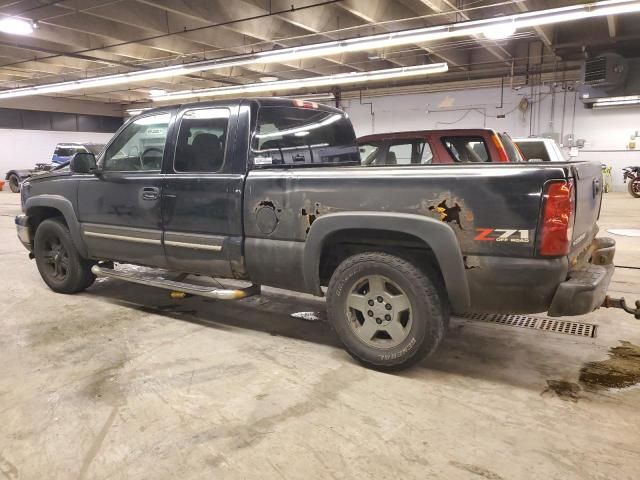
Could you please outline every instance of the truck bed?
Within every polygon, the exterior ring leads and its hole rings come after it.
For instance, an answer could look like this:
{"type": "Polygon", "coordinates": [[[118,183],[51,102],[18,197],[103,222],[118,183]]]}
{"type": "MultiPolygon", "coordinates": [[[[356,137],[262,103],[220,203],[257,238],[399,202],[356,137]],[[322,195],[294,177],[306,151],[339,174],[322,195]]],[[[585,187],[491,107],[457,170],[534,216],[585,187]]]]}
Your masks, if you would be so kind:
{"type": "Polygon", "coordinates": [[[546,311],[558,284],[566,279],[570,268],[569,261],[591,242],[596,233],[595,223],[599,210],[601,193],[592,194],[600,166],[584,162],[559,162],[551,164],[507,164],[415,166],[405,167],[332,167],[252,170],[246,178],[244,217],[247,267],[256,282],[269,278],[269,283],[301,291],[299,280],[303,266],[304,244],[311,226],[318,218],[340,212],[392,212],[422,215],[440,220],[453,230],[464,258],[467,280],[474,310],[516,312],[546,311]],[[574,179],[578,196],[572,251],[570,255],[556,258],[537,258],[536,243],[543,200],[543,187],[549,180],[574,179]],[[263,261],[265,252],[286,258],[281,269],[263,261]],[[273,220],[265,230],[264,219],[268,216],[273,220]]]}

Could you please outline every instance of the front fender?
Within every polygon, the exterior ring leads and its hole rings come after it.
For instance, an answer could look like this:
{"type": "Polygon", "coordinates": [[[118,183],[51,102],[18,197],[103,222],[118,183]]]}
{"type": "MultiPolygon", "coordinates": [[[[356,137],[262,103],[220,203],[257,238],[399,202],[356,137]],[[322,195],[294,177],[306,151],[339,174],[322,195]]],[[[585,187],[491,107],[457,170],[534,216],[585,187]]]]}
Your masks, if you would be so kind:
{"type": "Polygon", "coordinates": [[[40,207],[53,208],[59,211],[63,216],[68,227],[75,246],[82,257],[87,258],[88,254],[87,249],[82,237],[80,225],[76,213],[70,200],[62,196],[58,195],[43,194],[28,198],[25,203],[24,210],[27,216],[31,216],[35,208],[40,207]]]}
{"type": "Polygon", "coordinates": [[[341,230],[356,229],[382,230],[407,234],[415,237],[425,243],[432,251],[439,265],[445,284],[450,302],[454,312],[464,312],[470,305],[470,295],[465,270],[463,256],[457,239],[451,227],[435,219],[419,215],[385,212],[347,212],[324,215],[315,220],[311,226],[306,240],[304,252],[304,278],[307,291],[317,295],[321,295],[319,272],[319,265],[323,247],[326,240],[330,235],[341,230]]]}
{"type": "Polygon", "coordinates": [[[33,170],[11,170],[7,172],[5,176],[5,180],[8,180],[10,176],[14,174],[19,177],[20,181],[22,181],[27,178],[28,178],[33,174],[33,170]]]}

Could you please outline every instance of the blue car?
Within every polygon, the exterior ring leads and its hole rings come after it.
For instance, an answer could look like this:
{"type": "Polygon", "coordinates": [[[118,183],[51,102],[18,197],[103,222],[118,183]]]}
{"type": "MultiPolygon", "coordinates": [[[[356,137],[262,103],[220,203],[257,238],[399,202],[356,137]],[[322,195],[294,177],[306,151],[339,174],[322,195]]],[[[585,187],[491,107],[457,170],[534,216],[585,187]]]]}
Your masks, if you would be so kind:
{"type": "Polygon", "coordinates": [[[5,178],[8,182],[10,190],[15,193],[19,192],[23,181],[35,174],[63,167],[68,163],[73,155],[80,152],[90,152],[98,155],[104,146],[103,144],[91,143],[63,143],[56,145],[54,153],[51,159],[51,163],[42,163],[36,164],[35,168],[31,169],[14,169],[6,172],[5,178]]]}
{"type": "Polygon", "coordinates": [[[90,151],[82,144],[70,143],[66,144],[58,144],[55,149],[51,161],[52,164],[57,165],[65,163],[69,161],[74,154],[81,152],[85,152],[90,151]]]}

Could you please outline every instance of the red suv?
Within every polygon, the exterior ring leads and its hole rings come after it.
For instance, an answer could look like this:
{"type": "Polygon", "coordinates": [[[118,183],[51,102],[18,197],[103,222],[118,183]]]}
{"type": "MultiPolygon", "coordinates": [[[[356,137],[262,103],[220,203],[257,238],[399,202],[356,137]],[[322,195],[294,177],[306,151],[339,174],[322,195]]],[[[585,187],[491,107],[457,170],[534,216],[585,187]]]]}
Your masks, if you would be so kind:
{"type": "Polygon", "coordinates": [[[410,165],[497,162],[523,162],[524,158],[509,136],[505,133],[498,133],[489,129],[455,129],[451,130],[431,130],[377,134],[365,136],[358,138],[362,165],[376,166],[389,165],[410,165]]]}

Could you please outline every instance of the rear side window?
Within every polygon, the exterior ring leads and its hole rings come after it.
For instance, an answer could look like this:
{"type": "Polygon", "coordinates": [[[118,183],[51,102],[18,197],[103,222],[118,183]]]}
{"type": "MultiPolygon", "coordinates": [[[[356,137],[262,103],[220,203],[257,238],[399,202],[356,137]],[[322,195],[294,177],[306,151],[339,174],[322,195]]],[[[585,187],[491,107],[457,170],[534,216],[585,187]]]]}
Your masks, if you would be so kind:
{"type": "Polygon", "coordinates": [[[522,156],[510,137],[510,136],[505,133],[497,133],[505,149],[510,162],[522,162],[526,160],[522,156]]]}
{"type": "Polygon", "coordinates": [[[518,146],[527,160],[530,161],[534,160],[547,162],[551,160],[550,159],[546,148],[543,141],[528,141],[524,142],[519,142],[518,146]]]}
{"type": "Polygon", "coordinates": [[[186,111],[183,116],[180,125],[174,163],[174,169],[178,172],[218,172],[223,166],[230,110],[223,108],[206,108],[186,111]]]}
{"type": "Polygon", "coordinates": [[[258,110],[256,126],[252,141],[253,164],[257,166],[284,165],[338,164],[346,163],[357,164],[361,161],[352,125],[344,114],[338,112],[321,110],[313,108],[279,107],[262,107],[258,110]]]}
{"type": "Polygon", "coordinates": [[[489,162],[490,158],[489,151],[483,138],[474,136],[456,136],[454,137],[443,137],[442,142],[448,152],[451,156],[453,161],[459,163],[474,163],[489,162]]]}

